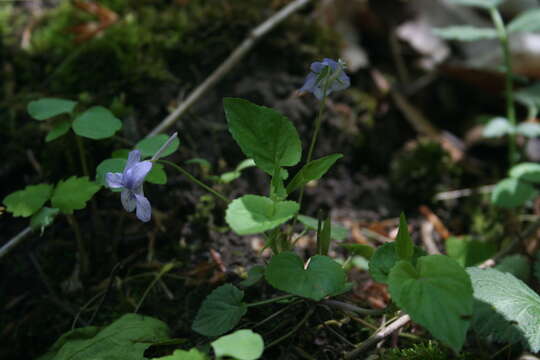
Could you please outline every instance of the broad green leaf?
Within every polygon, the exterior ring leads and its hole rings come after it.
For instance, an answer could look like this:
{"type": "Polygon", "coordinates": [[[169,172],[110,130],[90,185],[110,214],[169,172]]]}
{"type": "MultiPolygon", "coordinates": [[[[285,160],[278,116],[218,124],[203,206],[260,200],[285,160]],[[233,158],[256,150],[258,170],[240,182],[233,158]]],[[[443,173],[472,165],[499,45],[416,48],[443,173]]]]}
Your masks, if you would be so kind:
{"type": "Polygon", "coordinates": [[[361,256],[368,260],[370,260],[374,254],[375,250],[372,246],[364,244],[339,244],[339,246],[343,247],[353,254],[356,255],[361,256]]]}
{"type": "Polygon", "coordinates": [[[168,339],[168,328],[165,323],[154,318],[135,314],[126,314],[111,324],[101,329],[97,327],[88,327],[71,330],[60,337],[45,356],[39,359],[70,360],[106,359],[111,360],[144,360],[144,351],[154,343],[168,339]]]}
{"type": "Polygon", "coordinates": [[[395,248],[397,257],[401,260],[409,261],[412,259],[414,252],[414,245],[410,237],[406,220],[405,215],[401,212],[400,217],[399,229],[397,236],[395,240],[395,248]]]}
{"type": "Polygon", "coordinates": [[[538,330],[540,327],[540,296],[520,280],[508,273],[503,273],[494,269],[487,269],[483,270],[476,268],[467,269],[470,276],[474,290],[474,295],[475,299],[488,304],[499,314],[518,328],[525,339],[529,348],[534,352],[540,351],[540,333],[538,330]]]}
{"type": "Polygon", "coordinates": [[[111,158],[121,158],[126,159],[130,156],[129,155],[130,150],[128,149],[116,149],[118,150],[114,150],[111,154],[111,158]]]}
{"type": "Polygon", "coordinates": [[[40,210],[31,217],[30,225],[33,230],[39,230],[43,235],[44,228],[48,226],[53,223],[54,219],[58,213],[60,209],[46,207],[42,207],[40,210]]]}
{"type": "Polygon", "coordinates": [[[146,181],[150,183],[162,185],[167,183],[167,177],[166,173],[164,169],[164,165],[159,163],[153,163],[151,170],[146,177],[145,180],[146,181]]]}
{"type": "Polygon", "coordinates": [[[76,118],[73,123],[72,127],[75,133],[80,136],[96,140],[108,138],[114,135],[114,133],[122,127],[122,122],[118,119],[107,109],[101,106],[95,106],[90,108],[76,118]]]}
{"type": "Polygon", "coordinates": [[[37,120],[45,120],[61,114],[67,113],[71,113],[75,107],[77,103],[73,101],[69,100],[62,99],[56,98],[45,98],[30,102],[27,107],[28,114],[33,118],[37,120]]]}
{"type": "Polygon", "coordinates": [[[483,130],[483,136],[489,138],[495,138],[503,136],[509,134],[513,133],[514,129],[513,127],[507,119],[501,117],[497,117],[490,120],[483,130]]]}
{"type": "Polygon", "coordinates": [[[536,163],[531,163],[527,162],[525,163],[521,163],[517,165],[512,167],[509,172],[510,177],[523,180],[534,183],[540,183],[540,164],[536,163]]]}
{"type": "Polygon", "coordinates": [[[486,9],[495,8],[505,0],[451,0],[448,2],[457,5],[467,6],[478,7],[486,9]]]}
{"type": "Polygon", "coordinates": [[[486,39],[493,39],[497,38],[497,33],[495,29],[491,28],[480,28],[472,26],[466,25],[459,26],[452,26],[444,28],[436,28],[432,31],[438,36],[442,38],[447,40],[468,41],[476,41],[486,39]]]}
{"type": "Polygon", "coordinates": [[[261,265],[253,265],[248,272],[248,277],[244,280],[239,283],[240,286],[247,287],[254,285],[264,277],[265,270],[265,266],[261,265]]]}
{"type": "Polygon", "coordinates": [[[524,256],[520,254],[515,254],[504,257],[494,268],[499,271],[505,273],[509,273],[521,280],[527,282],[530,277],[530,265],[528,259],[524,256]]]}
{"type": "Polygon", "coordinates": [[[317,255],[310,258],[307,268],[304,267],[304,262],[295,253],[286,251],[272,257],[266,269],[265,277],[269,284],[278,289],[292,294],[318,301],[325,297],[334,293],[341,292],[346,286],[346,276],[344,270],[337,262],[326,256],[317,255]]]}
{"type": "Polygon", "coordinates": [[[301,143],[296,130],[292,123],[284,116],[272,109],[254,104],[246,100],[235,98],[225,98],[223,102],[230,132],[246,156],[253,159],[258,167],[270,175],[273,175],[274,167],[294,166],[301,160],[301,143]]]}
{"type": "MultiPolygon", "coordinates": [[[[122,173],[124,169],[125,165],[127,161],[125,158],[113,158],[104,160],[97,166],[96,171],[96,182],[101,185],[106,186],[105,177],[107,172],[113,172],[122,173]]],[[[153,163],[152,169],[148,174],[145,179],[145,181],[155,184],[166,184],[167,180],[167,176],[163,165],[158,163],[153,163]]]]}
{"type": "MultiPolygon", "coordinates": [[[[341,225],[332,222],[331,229],[331,233],[330,237],[337,241],[342,241],[346,239],[349,235],[349,230],[341,225]]],[[[309,229],[317,231],[318,225],[318,220],[312,217],[307,216],[303,215],[298,215],[297,219],[305,226],[309,229]]]]}
{"type": "Polygon", "coordinates": [[[491,194],[491,199],[492,203],[500,207],[507,208],[511,208],[520,206],[535,196],[537,192],[533,186],[530,183],[524,182],[514,178],[507,178],[497,183],[491,194]]]}
{"type": "Polygon", "coordinates": [[[495,243],[491,242],[487,242],[471,239],[468,237],[449,237],[445,242],[446,254],[458,262],[461,266],[466,267],[476,265],[492,257],[497,252],[497,247],[495,243]]]}
{"type": "Polygon", "coordinates": [[[242,330],[238,330],[231,334],[219,338],[211,343],[211,345],[217,358],[228,356],[238,360],[257,360],[262,356],[264,349],[264,342],[261,336],[251,330],[244,329],[242,330]]]}
{"type": "Polygon", "coordinates": [[[157,358],[153,358],[153,360],[205,360],[209,359],[205,355],[195,348],[193,348],[188,351],[184,350],[175,350],[172,355],[157,358]]]}
{"type": "MultiPolygon", "coordinates": [[[[383,244],[376,249],[369,263],[369,271],[374,280],[381,283],[387,283],[389,274],[392,269],[399,260],[395,248],[395,242],[391,242],[383,244]]],[[[413,265],[415,265],[418,258],[427,254],[422,248],[415,246],[412,260],[413,265]]]]}
{"type": "Polygon", "coordinates": [[[57,208],[65,214],[72,214],[74,210],[85,209],[86,204],[101,187],[102,186],[89,180],[88,177],[77,177],[73,176],[64,181],[62,180],[57,184],[51,199],[53,207],[57,208]]]}
{"type": "Polygon", "coordinates": [[[473,306],[473,289],[467,272],[455,260],[443,255],[420,256],[415,267],[409,262],[399,261],[391,271],[388,278],[389,290],[393,300],[397,305],[411,316],[412,320],[425,327],[436,338],[448,345],[457,352],[463,345],[472,314],[473,306]]]}
{"type": "Polygon", "coordinates": [[[299,204],[293,201],[273,201],[269,198],[255,195],[245,195],[240,198],[236,199],[229,204],[226,213],[226,221],[231,228],[239,235],[243,235],[259,233],[272,229],[282,224],[293,217],[299,211],[299,204]]]}
{"type": "Polygon", "coordinates": [[[46,202],[51,197],[53,188],[52,185],[44,184],[39,184],[37,185],[33,185],[27,186],[24,190],[20,190],[10,194],[3,199],[3,203],[6,207],[6,210],[11,213],[15,217],[29,217],[38,211],[46,202]]]}
{"type": "MultiPolygon", "coordinates": [[[[150,157],[154,155],[160,148],[169,138],[169,136],[162,134],[157,135],[143,139],[136,144],[135,148],[141,151],[142,158],[150,157]]],[[[175,138],[163,152],[159,157],[162,158],[172,154],[179,148],[180,143],[178,138],[175,138]]]]}
{"type": "Polygon", "coordinates": [[[224,284],[211,292],[203,302],[192,325],[192,329],[198,333],[207,336],[218,336],[230,330],[237,325],[241,318],[247,312],[247,307],[242,301],[245,293],[231,284],[224,284]]]}
{"type": "Polygon", "coordinates": [[[341,154],[332,154],[316,160],[314,160],[307,164],[303,166],[290,182],[287,186],[287,193],[290,194],[304,185],[313,180],[320,179],[330,168],[337,160],[344,156],[341,154]]]}
{"type": "Polygon", "coordinates": [[[510,321],[506,319],[489,304],[475,299],[473,306],[473,315],[471,327],[481,336],[498,343],[509,344],[520,342],[526,343],[526,341],[517,327],[510,321]]]}
{"type": "Polygon", "coordinates": [[[508,24],[507,29],[508,33],[519,32],[535,32],[540,30],[540,9],[536,8],[533,8],[529,10],[522,13],[516,17],[508,24]]]}
{"type": "Polygon", "coordinates": [[[538,137],[540,136],[540,124],[536,123],[528,122],[524,122],[520,124],[516,127],[516,132],[527,137],[533,138],[538,137]]]}
{"type": "Polygon", "coordinates": [[[45,142],[49,142],[54,140],[62,136],[68,132],[71,127],[71,123],[70,119],[63,118],[61,119],[57,119],[59,120],[53,122],[52,127],[52,128],[48,133],[45,139],[45,142]]]}

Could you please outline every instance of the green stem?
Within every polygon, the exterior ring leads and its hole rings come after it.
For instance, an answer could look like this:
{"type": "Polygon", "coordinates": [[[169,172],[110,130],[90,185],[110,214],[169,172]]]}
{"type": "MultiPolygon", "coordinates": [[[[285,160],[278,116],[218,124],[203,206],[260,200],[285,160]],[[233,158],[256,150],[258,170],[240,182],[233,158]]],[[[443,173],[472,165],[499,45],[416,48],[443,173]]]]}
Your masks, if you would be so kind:
{"type": "Polygon", "coordinates": [[[176,164],[166,160],[158,160],[157,162],[166,164],[173,167],[174,168],[193,182],[209,192],[220,199],[228,204],[230,201],[228,198],[218,192],[202,182],[189,173],[189,172],[176,164]]]}
{"type": "Polygon", "coordinates": [[[87,163],[86,158],[86,154],[84,145],[83,141],[79,136],[75,135],[76,140],[79,152],[80,159],[82,167],[83,173],[85,176],[90,177],[87,163]]]}
{"type": "MultiPolygon", "coordinates": [[[[516,124],[516,117],[514,103],[513,78],[512,63],[507,30],[500,14],[496,7],[490,8],[490,14],[497,31],[502,52],[505,70],[506,103],[507,117],[510,123],[515,130],[516,124]]],[[[516,136],[515,132],[509,133],[509,155],[510,167],[517,161],[518,156],[516,146],[516,136]]]]}
{"type": "Polygon", "coordinates": [[[245,304],[248,307],[258,306],[267,304],[290,298],[295,296],[296,295],[288,294],[286,295],[284,295],[261,301],[253,303],[245,304]]]}
{"type": "Polygon", "coordinates": [[[86,245],[83,238],[81,234],[79,225],[76,219],[73,215],[66,215],[66,217],[75,234],[75,238],[76,238],[79,256],[80,265],[81,269],[81,273],[85,275],[89,273],[89,257],[86,245]]]}

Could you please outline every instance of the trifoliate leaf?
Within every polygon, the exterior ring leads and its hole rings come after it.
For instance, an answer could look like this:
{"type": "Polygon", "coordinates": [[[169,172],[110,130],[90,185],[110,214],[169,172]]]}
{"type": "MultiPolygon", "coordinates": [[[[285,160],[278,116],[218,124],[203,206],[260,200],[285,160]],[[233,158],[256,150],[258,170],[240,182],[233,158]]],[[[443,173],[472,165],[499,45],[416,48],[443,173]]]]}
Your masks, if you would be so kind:
{"type": "Polygon", "coordinates": [[[261,336],[251,330],[245,329],[241,330],[238,330],[231,334],[219,338],[210,344],[211,345],[217,358],[220,358],[228,356],[238,360],[257,360],[262,356],[264,349],[264,342],[261,336]]]}
{"type": "Polygon", "coordinates": [[[77,135],[96,140],[108,138],[114,135],[114,133],[122,127],[122,122],[118,119],[107,109],[101,106],[95,106],[90,108],[76,118],[72,125],[74,131],[77,135]]]}
{"type": "Polygon", "coordinates": [[[38,185],[33,185],[27,186],[24,190],[20,190],[10,194],[4,198],[3,203],[6,207],[8,212],[12,213],[13,217],[28,217],[37,212],[46,202],[52,195],[53,186],[46,184],[40,184],[38,185]]]}
{"type": "MultiPolygon", "coordinates": [[[[162,134],[157,135],[143,139],[136,144],[135,149],[141,150],[141,155],[143,159],[149,157],[153,156],[169,138],[169,136],[162,134]]],[[[179,148],[180,142],[178,138],[175,138],[168,146],[159,157],[162,158],[172,154],[179,148]]]]}
{"type": "Polygon", "coordinates": [[[77,103],[73,101],[69,100],[62,99],[56,98],[44,98],[39,100],[33,101],[28,104],[27,111],[31,117],[37,120],[45,120],[61,114],[67,113],[71,113],[75,107],[77,103]]]}
{"type": "Polygon", "coordinates": [[[57,208],[65,214],[72,214],[74,210],[85,209],[86,204],[101,187],[101,185],[91,181],[86,177],[77,177],[73,176],[64,181],[60,181],[57,185],[52,196],[51,201],[53,207],[57,208]]]}

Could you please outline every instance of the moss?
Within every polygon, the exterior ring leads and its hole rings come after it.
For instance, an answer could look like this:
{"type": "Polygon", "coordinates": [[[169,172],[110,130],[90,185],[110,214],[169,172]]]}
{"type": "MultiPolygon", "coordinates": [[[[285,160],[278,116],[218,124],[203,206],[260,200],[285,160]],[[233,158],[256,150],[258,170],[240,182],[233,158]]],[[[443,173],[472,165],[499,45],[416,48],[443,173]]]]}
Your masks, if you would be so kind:
{"type": "Polygon", "coordinates": [[[440,346],[439,343],[432,341],[428,341],[420,344],[414,344],[411,348],[401,349],[397,349],[397,348],[386,351],[380,357],[381,360],[447,360],[451,359],[466,360],[473,360],[469,355],[465,353],[458,355],[454,355],[447,349],[440,346]]]}

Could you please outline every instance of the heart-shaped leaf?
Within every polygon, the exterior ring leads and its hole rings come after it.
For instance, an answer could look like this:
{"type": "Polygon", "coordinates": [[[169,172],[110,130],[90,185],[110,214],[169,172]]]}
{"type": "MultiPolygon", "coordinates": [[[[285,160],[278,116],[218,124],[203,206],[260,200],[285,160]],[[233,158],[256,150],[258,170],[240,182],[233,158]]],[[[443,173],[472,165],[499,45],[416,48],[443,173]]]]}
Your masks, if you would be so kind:
{"type": "Polygon", "coordinates": [[[245,293],[231,284],[224,284],[211,292],[203,302],[200,308],[192,326],[193,330],[205,336],[218,336],[232,329],[240,320],[247,310],[247,306],[242,301],[245,293]]]}
{"type": "Polygon", "coordinates": [[[248,329],[241,330],[238,330],[231,334],[223,336],[211,343],[211,345],[217,358],[221,358],[227,356],[239,360],[255,360],[260,358],[264,350],[264,341],[260,335],[248,329]]]}
{"type": "Polygon", "coordinates": [[[299,204],[293,201],[275,201],[266,197],[254,195],[246,195],[236,199],[230,203],[226,212],[226,220],[229,225],[237,234],[242,235],[260,233],[274,228],[292,218],[299,211],[299,204]]]}
{"type": "MultiPolygon", "coordinates": [[[[387,283],[387,278],[391,270],[398,261],[400,260],[397,254],[395,246],[396,246],[395,242],[388,242],[377,248],[369,263],[369,272],[375,281],[383,283],[387,283]]],[[[412,258],[412,264],[415,265],[418,258],[427,254],[422,248],[415,246],[412,258]]]]}
{"type": "Polygon", "coordinates": [[[107,138],[113,136],[115,132],[119,130],[122,126],[122,122],[118,119],[106,108],[99,106],[95,106],[90,108],[75,119],[72,125],[73,130],[77,135],[96,140],[107,138]]]}
{"type": "Polygon", "coordinates": [[[73,101],[69,100],[62,99],[56,98],[44,98],[34,101],[30,102],[27,107],[27,110],[30,116],[37,120],[45,120],[61,114],[68,113],[72,112],[77,103],[73,101]]]}
{"type": "Polygon", "coordinates": [[[341,292],[346,286],[346,276],[344,270],[337,262],[326,256],[317,255],[312,257],[305,269],[304,262],[295,254],[291,252],[283,252],[273,256],[266,270],[265,277],[268,282],[274,287],[280,290],[296,295],[318,301],[327,296],[332,294],[341,292]]]}
{"type": "Polygon", "coordinates": [[[511,208],[523,205],[526,201],[531,199],[536,193],[535,188],[529,183],[521,181],[515,178],[507,178],[497,183],[491,194],[491,202],[498,206],[505,208],[511,208]]]}
{"type": "Polygon", "coordinates": [[[399,261],[392,269],[388,278],[389,290],[393,300],[397,303],[399,307],[409,314],[413,320],[428,329],[434,337],[449,345],[456,351],[460,350],[463,344],[472,314],[473,300],[473,291],[470,278],[465,270],[455,260],[443,255],[420,256],[415,267],[410,263],[405,261],[399,261]]]}

